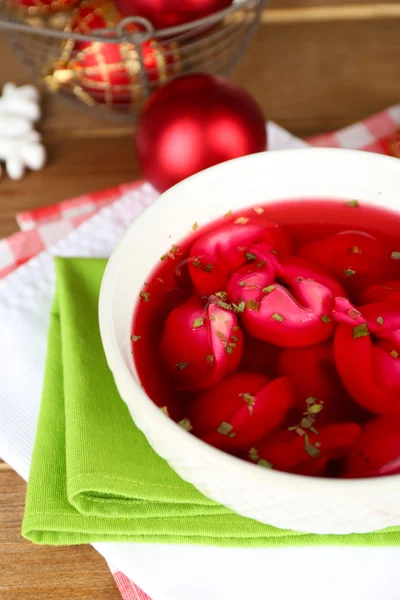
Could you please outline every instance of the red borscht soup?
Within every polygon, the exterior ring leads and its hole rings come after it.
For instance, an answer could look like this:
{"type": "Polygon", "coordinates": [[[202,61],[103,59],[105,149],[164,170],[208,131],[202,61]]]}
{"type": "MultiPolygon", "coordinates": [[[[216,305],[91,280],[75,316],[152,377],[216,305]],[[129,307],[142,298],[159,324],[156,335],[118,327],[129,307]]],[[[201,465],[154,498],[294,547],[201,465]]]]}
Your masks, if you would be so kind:
{"type": "Polygon", "coordinates": [[[171,418],[195,436],[217,448],[264,467],[304,475],[332,477],[368,477],[400,473],[400,214],[363,205],[357,201],[305,200],[256,206],[224,217],[201,228],[195,223],[187,238],[172,244],[143,285],[133,318],[132,353],[142,386],[151,399],[171,418]]]}

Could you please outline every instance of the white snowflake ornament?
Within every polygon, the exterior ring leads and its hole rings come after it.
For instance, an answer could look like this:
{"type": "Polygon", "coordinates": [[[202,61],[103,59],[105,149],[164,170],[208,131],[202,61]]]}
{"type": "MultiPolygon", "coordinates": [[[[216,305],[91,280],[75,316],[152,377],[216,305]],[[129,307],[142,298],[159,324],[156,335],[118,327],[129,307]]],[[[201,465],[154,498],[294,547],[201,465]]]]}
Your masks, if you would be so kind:
{"type": "Polygon", "coordinates": [[[11,179],[18,180],[22,178],[25,172],[25,167],[34,170],[39,170],[44,166],[46,159],[46,153],[39,134],[34,128],[34,123],[40,119],[41,114],[39,102],[39,94],[35,86],[27,85],[19,87],[12,83],[6,83],[3,87],[3,92],[0,98],[0,162],[4,162],[7,173],[11,179]]]}

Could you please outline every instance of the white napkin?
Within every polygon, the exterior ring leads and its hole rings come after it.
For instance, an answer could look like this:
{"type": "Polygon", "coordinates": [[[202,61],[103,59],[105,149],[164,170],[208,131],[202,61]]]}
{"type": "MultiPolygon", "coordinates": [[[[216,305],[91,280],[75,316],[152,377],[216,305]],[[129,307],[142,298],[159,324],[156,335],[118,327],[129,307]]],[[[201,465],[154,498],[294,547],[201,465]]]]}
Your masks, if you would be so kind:
{"type": "MultiPolygon", "coordinates": [[[[248,598],[259,600],[266,598],[307,600],[314,590],[326,600],[361,598],[371,600],[381,597],[387,600],[398,600],[400,550],[393,548],[305,548],[249,549],[121,543],[96,543],[95,547],[115,569],[121,570],[155,600],[241,600],[248,598]]],[[[47,328],[54,287],[53,256],[108,257],[124,230],[140,211],[157,196],[151,185],[145,184],[140,189],[127,193],[112,205],[107,207],[55,245],[52,249],[39,255],[0,282],[0,456],[26,480],[28,476],[39,408],[45,360],[47,328]]],[[[270,148],[303,147],[307,145],[270,122],[268,128],[270,148]]]]}

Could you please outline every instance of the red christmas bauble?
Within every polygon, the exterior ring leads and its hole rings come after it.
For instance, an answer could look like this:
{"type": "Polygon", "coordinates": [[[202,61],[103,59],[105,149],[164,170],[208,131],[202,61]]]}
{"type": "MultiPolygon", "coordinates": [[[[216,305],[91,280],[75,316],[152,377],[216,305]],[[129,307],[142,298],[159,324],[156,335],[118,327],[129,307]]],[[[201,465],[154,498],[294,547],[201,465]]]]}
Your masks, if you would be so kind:
{"type": "MultiPolygon", "coordinates": [[[[128,108],[130,104],[144,98],[145,91],[141,77],[142,68],[138,50],[135,45],[125,42],[118,44],[112,44],[100,42],[93,42],[77,55],[76,59],[71,62],[69,66],[73,75],[73,80],[82,89],[82,99],[85,100],[84,93],[87,103],[124,106],[128,108]]],[[[160,44],[154,40],[149,40],[142,44],[143,65],[146,72],[147,81],[162,83],[165,78],[174,74],[178,63],[174,61],[174,55],[166,52],[165,46],[160,44]]]]}
{"type": "MultiPolygon", "coordinates": [[[[57,89],[61,86],[70,87],[76,96],[89,105],[103,104],[125,108],[138,101],[144,100],[146,90],[143,84],[143,78],[152,85],[160,84],[178,72],[180,67],[180,58],[177,43],[160,43],[153,39],[143,42],[140,49],[134,44],[129,42],[115,44],[104,42],[86,42],[76,41],[71,38],[64,43],[60,58],[52,67],[52,74],[45,79],[51,89],[57,89]]],[[[111,0],[87,0],[74,10],[64,31],[89,35],[93,30],[114,27],[122,19],[111,0]]]]}
{"type": "Polygon", "coordinates": [[[232,0],[116,0],[116,3],[121,13],[125,16],[139,16],[148,19],[156,29],[162,29],[176,26],[202,18],[226,8],[232,3],[232,0]]]}
{"type": "Polygon", "coordinates": [[[159,191],[163,191],[189,176],[214,165],[231,159],[265,150],[267,141],[264,117],[258,104],[245,90],[221,78],[205,74],[193,74],[177,78],[155,92],[147,101],[139,119],[136,136],[137,155],[145,178],[159,191]]]}
{"type": "MultiPolygon", "coordinates": [[[[109,0],[84,0],[73,10],[70,18],[66,25],[64,31],[69,32],[78,33],[84,35],[91,35],[94,30],[115,27],[121,19],[121,16],[113,2],[109,0]]],[[[77,52],[89,47],[91,44],[90,40],[86,42],[69,39],[64,45],[66,52],[70,52],[65,58],[68,60],[72,57],[72,51],[77,52]]]]}
{"type": "Polygon", "coordinates": [[[67,9],[75,4],[80,0],[12,0],[12,4],[17,8],[21,8],[27,11],[28,15],[34,15],[50,13],[61,11],[67,9]]]}

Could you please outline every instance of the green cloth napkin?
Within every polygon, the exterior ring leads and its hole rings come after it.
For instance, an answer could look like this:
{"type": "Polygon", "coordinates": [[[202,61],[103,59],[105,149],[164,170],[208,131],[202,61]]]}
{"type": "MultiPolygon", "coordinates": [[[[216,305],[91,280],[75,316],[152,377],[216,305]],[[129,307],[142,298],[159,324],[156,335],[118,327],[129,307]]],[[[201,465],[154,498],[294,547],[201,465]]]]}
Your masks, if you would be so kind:
{"type": "Polygon", "coordinates": [[[324,544],[371,545],[400,545],[400,527],[392,527],[380,532],[364,535],[319,536],[282,530],[242,517],[206,498],[191,485],[180,479],[164,460],[155,453],[135,425],[117,391],[103,353],[98,326],[97,309],[99,290],[106,261],[97,259],[56,259],[57,284],[49,331],[47,360],[41,408],[28,486],[22,534],[33,542],[47,544],[74,544],[101,541],[118,541],[183,543],[249,547],[324,544]]]}

